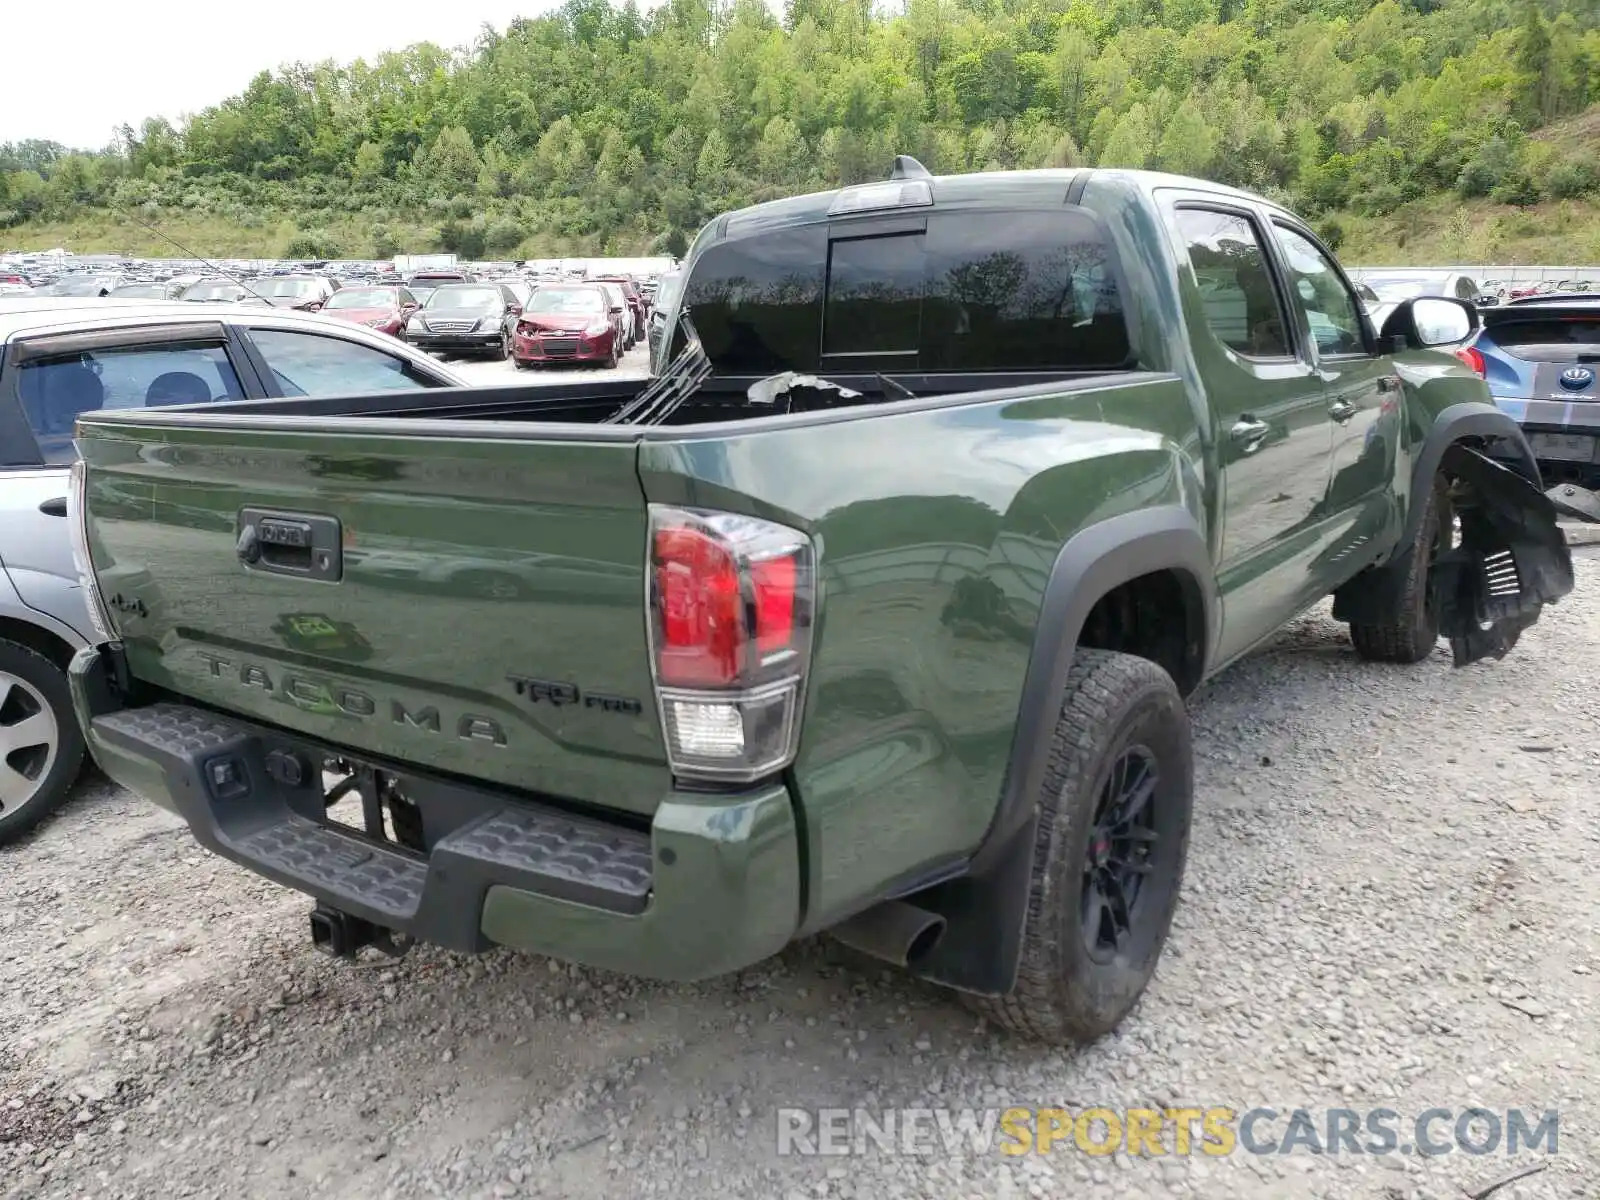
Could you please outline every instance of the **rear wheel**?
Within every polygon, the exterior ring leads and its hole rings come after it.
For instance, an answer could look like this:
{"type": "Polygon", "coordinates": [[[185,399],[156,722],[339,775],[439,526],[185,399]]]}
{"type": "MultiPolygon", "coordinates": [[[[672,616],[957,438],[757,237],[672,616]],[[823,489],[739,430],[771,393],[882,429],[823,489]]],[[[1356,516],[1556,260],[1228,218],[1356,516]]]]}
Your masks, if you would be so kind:
{"type": "Polygon", "coordinates": [[[964,999],[993,1021],[1023,1034],[1056,1043],[1087,1042],[1113,1029],[1135,1005],[1154,973],[1179,896],[1190,827],[1193,770],[1189,719],[1174,680],[1156,664],[1131,655],[1079,648],[1069,674],[1048,761],[1039,813],[1031,883],[1017,978],[1009,995],[964,999]]]}
{"type": "Polygon", "coordinates": [[[1443,476],[1439,476],[1426,497],[1424,513],[1412,545],[1408,571],[1398,602],[1388,618],[1378,623],[1350,623],[1350,638],[1358,656],[1369,661],[1415,664],[1431,656],[1439,638],[1439,617],[1429,578],[1434,562],[1453,547],[1455,522],[1443,476]]]}
{"type": "Polygon", "coordinates": [[[0,845],[23,835],[56,809],[67,797],[84,761],[84,742],[73,710],[65,675],[53,662],[29,648],[9,641],[0,641],[0,845]]]}

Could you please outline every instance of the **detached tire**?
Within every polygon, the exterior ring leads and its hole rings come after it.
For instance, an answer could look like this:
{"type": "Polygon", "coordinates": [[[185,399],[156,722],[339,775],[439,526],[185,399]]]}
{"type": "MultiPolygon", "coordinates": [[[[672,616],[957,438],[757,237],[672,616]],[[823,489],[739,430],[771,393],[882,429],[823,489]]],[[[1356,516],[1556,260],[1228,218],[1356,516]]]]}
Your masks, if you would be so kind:
{"type": "Polygon", "coordinates": [[[50,660],[22,644],[0,640],[0,846],[9,843],[35,827],[64,802],[82,767],[86,748],[73,710],[65,673],[50,660]]]}
{"type": "Polygon", "coordinates": [[[1179,896],[1191,821],[1193,776],[1190,724],[1183,700],[1171,676],[1151,661],[1120,653],[1079,648],[1068,677],[1046,768],[1018,975],[1011,993],[1000,997],[963,997],[971,1007],[1008,1029],[1051,1043],[1086,1043],[1114,1029],[1133,1008],[1154,973],[1179,896]]]}
{"type": "Polygon", "coordinates": [[[1439,620],[1429,584],[1430,568],[1440,552],[1449,549],[1454,537],[1454,519],[1445,490],[1445,479],[1437,478],[1425,501],[1424,513],[1410,551],[1410,563],[1398,603],[1389,619],[1379,623],[1350,623],[1351,642],[1358,656],[1368,661],[1415,665],[1431,656],[1439,640],[1439,620]]]}

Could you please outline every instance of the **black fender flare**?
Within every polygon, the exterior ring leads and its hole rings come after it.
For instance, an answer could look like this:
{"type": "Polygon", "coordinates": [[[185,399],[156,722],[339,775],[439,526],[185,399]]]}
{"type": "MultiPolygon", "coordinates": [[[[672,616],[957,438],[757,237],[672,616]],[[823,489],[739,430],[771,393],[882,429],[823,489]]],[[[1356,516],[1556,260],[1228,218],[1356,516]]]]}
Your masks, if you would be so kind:
{"type": "Polygon", "coordinates": [[[1506,414],[1487,402],[1463,402],[1448,406],[1437,414],[1413,460],[1411,486],[1402,532],[1389,559],[1345,583],[1335,592],[1333,614],[1337,620],[1355,623],[1382,621],[1398,604],[1410,567],[1412,549],[1423,519],[1425,506],[1419,501],[1432,487],[1447,448],[1465,439],[1499,440],[1509,453],[1496,454],[1495,458],[1542,490],[1537,462],[1520,426],[1506,414]]]}
{"type": "Polygon", "coordinates": [[[1197,663],[1190,679],[1177,681],[1186,692],[1198,684],[1214,639],[1217,600],[1214,568],[1206,542],[1191,512],[1178,505],[1164,505],[1117,515],[1080,530],[1063,545],[1054,562],[1038,612],[1002,794],[985,838],[971,862],[975,873],[983,872],[990,849],[1006,842],[1032,813],[1062,694],[1082,629],[1095,604],[1115,587],[1156,571],[1171,570],[1186,578],[1188,639],[1197,663]]]}
{"type": "Polygon", "coordinates": [[[1160,570],[1175,571],[1184,581],[1186,618],[1195,666],[1184,684],[1191,688],[1202,678],[1214,641],[1217,613],[1215,570],[1205,539],[1193,514],[1181,505],[1164,505],[1117,515],[1079,531],[1059,550],[1042,597],[1020,700],[1007,771],[990,825],[962,876],[925,890],[913,900],[947,918],[946,931],[930,952],[909,965],[914,974],[959,990],[991,995],[1005,993],[1013,986],[1020,954],[1034,851],[1038,797],[1066,680],[1085,621],[1099,599],[1119,585],[1160,570]]]}
{"type": "Polygon", "coordinates": [[[1456,442],[1468,438],[1499,439],[1508,443],[1512,456],[1494,455],[1536,485],[1540,485],[1540,474],[1535,457],[1520,426],[1510,417],[1491,404],[1483,402],[1464,402],[1448,406],[1437,414],[1416,455],[1412,468],[1411,495],[1402,536],[1397,545],[1403,550],[1413,543],[1422,520],[1423,509],[1415,498],[1426,493],[1439,470],[1445,450],[1456,442]]]}

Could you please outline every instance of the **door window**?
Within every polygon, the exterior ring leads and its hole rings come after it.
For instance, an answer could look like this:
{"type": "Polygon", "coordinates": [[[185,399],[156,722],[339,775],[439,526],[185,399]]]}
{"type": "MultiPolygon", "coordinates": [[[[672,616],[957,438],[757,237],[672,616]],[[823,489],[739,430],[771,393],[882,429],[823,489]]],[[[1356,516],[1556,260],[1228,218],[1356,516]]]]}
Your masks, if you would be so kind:
{"type": "Polygon", "coordinates": [[[18,386],[23,409],[46,464],[63,465],[73,462],[72,436],[78,415],[103,409],[120,409],[244,399],[244,393],[223,346],[167,345],[100,349],[75,353],[68,357],[23,363],[18,371],[18,386]]]}
{"type": "Polygon", "coordinates": [[[418,389],[442,385],[405,359],[359,343],[327,335],[289,330],[259,328],[248,331],[284,396],[308,396],[418,389]]]}
{"type": "Polygon", "coordinates": [[[1311,335],[1321,355],[1364,354],[1366,350],[1360,304],[1340,276],[1332,261],[1315,242],[1289,227],[1277,223],[1275,230],[1287,264],[1292,288],[1308,320],[1311,335]]]}
{"type": "Polygon", "coordinates": [[[1207,326],[1218,340],[1239,354],[1254,358],[1286,358],[1292,355],[1281,304],[1255,222],[1241,213],[1187,207],[1177,210],[1176,218],[1202,298],[1207,326]]]}

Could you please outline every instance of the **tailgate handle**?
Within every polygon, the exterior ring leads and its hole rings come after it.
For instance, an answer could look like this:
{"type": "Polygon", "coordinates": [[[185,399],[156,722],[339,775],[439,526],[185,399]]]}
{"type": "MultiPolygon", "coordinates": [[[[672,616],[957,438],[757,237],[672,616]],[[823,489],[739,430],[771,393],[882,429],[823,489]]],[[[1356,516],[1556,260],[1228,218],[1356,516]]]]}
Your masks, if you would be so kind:
{"type": "Polygon", "coordinates": [[[246,570],[279,574],[325,582],[337,582],[342,576],[342,538],[339,520],[332,517],[278,512],[246,507],[239,512],[239,531],[236,547],[237,557],[246,570]]]}

